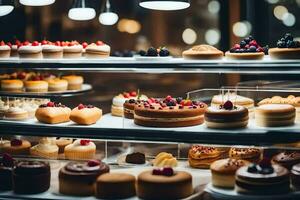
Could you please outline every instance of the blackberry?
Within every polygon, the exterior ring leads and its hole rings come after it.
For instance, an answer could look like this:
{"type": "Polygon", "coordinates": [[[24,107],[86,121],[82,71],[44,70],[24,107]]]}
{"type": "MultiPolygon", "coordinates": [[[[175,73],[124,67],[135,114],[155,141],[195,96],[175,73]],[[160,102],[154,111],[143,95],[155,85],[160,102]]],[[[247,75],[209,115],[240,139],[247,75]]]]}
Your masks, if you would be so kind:
{"type": "Polygon", "coordinates": [[[287,40],[286,47],[289,48],[293,48],[295,45],[294,41],[289,40],[288,42],[287,40]]]}
{"type": "Polygon", "coordinates": [[[130,99],[129,102],[131,104],[132,104],[136,102],[134,99],[130,99]]]}
{"type": "Polygon", "coordinates": [[[157,48],[156,50],[154,47],[150,47],[148,50],[146,55],[149,56],[158,56],[157,48]]]}
{"type": "Polygon", "coordinates": [[[161,48],[159,54],[161,57],[165,57],[170,55],[170,53],[167,48],[161,48]]]}
{"type": "Polygon", "coordinates": [[[240,42],[240,47],[243,48],[248,44],[243,40],[240,42]]]}
{"type": "Polygon", "coordinates": [[[176,102],[174,101],[170,101],[165,104],[168,106],[176,106],[176,102]]]}
{"type": "Polygon", "coordinates": [[[286,42],[289,41],[293,41],[294,38],[293,37],[290,33],[286,33],[284,37],[284,38],[286,42]]]}
{"type": "Polygon", "coordinates": [[[256,52],[256,47],[254,46],[250,46],[249,51],[250,52],[256,52]]]}
{"type": "Polygon", "coordinates": [[[245,44],[250,44],[248,43],[252,40],[248,37],[243,40],[247,43],[245,44]]]}
{"type": "Polygon", "coordinates": [[[286,43],[285,42],[280,40],[280,41],[277,42],[277,47],[280,48],[285,48],[286,47],[286,43]]]}
{"type": "Polygon", "coordinates": [[[146,56],[146,51],[142,50],[140,50],[139,53],[140,56],[146,56]]]}

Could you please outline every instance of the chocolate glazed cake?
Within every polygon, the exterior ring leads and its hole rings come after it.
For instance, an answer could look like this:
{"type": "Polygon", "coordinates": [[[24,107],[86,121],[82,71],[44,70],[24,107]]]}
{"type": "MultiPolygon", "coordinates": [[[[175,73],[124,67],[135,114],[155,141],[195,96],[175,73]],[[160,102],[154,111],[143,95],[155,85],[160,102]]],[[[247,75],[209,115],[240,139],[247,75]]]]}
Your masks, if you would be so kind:
{"type": "Polygon", "coordinates": [[[0,191],[7,191],[12,189],[12,172],[14,164],[14,161],[12,157],[8,154],[3,154],[2,161],[1,159],[0,166],[0,191]]]}

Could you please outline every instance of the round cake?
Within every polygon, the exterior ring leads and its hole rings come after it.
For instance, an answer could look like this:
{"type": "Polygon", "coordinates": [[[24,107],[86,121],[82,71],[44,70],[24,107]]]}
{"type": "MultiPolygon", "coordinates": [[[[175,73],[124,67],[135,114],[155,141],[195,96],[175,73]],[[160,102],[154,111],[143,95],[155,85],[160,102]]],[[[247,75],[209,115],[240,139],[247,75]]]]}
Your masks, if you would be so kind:
{"type": "Polygon", "coordinates": [[[23,81],[16,79],[12,79],[10,80],[1,80],[1,88],[3,91],[16,92],[22,92],[23,90],[23,85],[24,87],[23,81]]]}
{"type": "Polygon", "coordinates": [[[89,45],[85,48],[85,56],[88,58],[105,58],[109,57],[110,53],[110,46],[109,46],[101,41],[97,41],[96,43],[93,43],[89,45]]]}
{"type": "Polygon", "coordinates": [[[82,55],[83,46],[76,41],[70,41],[72,42],[67,41],[65,42],[61,42],[61,46],[63,47],[63,57],[66,58],[80,58],[82,55]]]}
{"type": "Polygon", "coordinates": [[[300,190],[300,163],[298,164],[297,164],[293,166],[291,171],[290,172],[291,180],[291,184],[292,188],[296,190],[300,190]]]}
{"type": "Polygon", "coordinates": [[[42,50],[43,58],[50,59],[58,59],[63,57],[63,48],[61,46],[60,42],[51,43],[53,42],[43,40],[41,43],[42,43],[42,50]]]}
{"type": "Polygon", "coordinates": [[[212,46],[208,45],[197,45],[188,50],[184,51],[182,54],[183,58],[188,59],[198,59],[209,60],[222,59],[224,55],[224,53],[216,48],[212,46]]]}
{"type": "Polygon", "coordinates": [[[2,158],[0,161],[0,191],[5,191],[12,190],[12,172],[14,165],[15,162],[13,158],[8,154],[4,154],[3,153],[2,158]]]}
{"type": "Polygon", "coordinates": [[[134,123],[141,126],[154,127],[183,127],[199,125],[204,122],[204,113],[207,107],[204,103],[196,101],[187,100],[183,100],[180,98],[175,99],[169,96],[158,103],[145,102],[142,104],[136,105],[134,109],[134,123]]]}
{"type": "Polygon", "coordinates": [[[142,199],[180,199],[185,198],[193,194],[192,177],[189,173],[182,171],[175,171],[171,168],[164,168],[162,169],[156,169],[143,172],[138,175],[137,182],[137,196],[142,199]]]}
{"type": "Polygon", "coordinates": [[[277,43],[277,47],[276,48],[272,48],[269,50],[269,54],[272,59],[300,59],[300,43],[299,41],[295,41],[293,37],[290,33],[286,33],[277,43]]]}
{"type": "Polygon", "coordinates": [[[11,53],[11,47],[3,41],[1,41],[0,44],[0,58],[9,58],[11,53]]]}
{"type": "Polygon", "coordinates": [[[41,44],[37,41],[30,43],[27,41],[25,41],[18,49],[18,53],[20,58],[42,58],[42,48],[41,44]]]}
{"type": "Polygon", "coordinates": [[[129,99],[131,100],[126,100],[124,104],[123,105],[124,109],[124,113],[123,113],[125,118],[130,119],[134,119],[134,110],[135,106],[140,104],[144,102],[145,102],[145,100],[141,100],[129,99]]]}
{"type": "Polygon", "coordinates": [[[30,80],[31,81],[26,81],[25,84],[25,88],[27,92],[38,92],[36,93],[41,92],[39,93],[43,92],[47,92],[48,90],[48,82],[44,81],[40,81],[30,80]]]}
{"type": "Polygon", "coordinates": [[[288,169],[289,170],[291,170],[293,166],[299,163],[300,163],[300,152],[296,152],[297,151],[293,152],[283,152],[276,155],[272,158],[272,162],[273,164],[277,164],[282,166],[288,169]]]}
{"type": "Polygon", "coordinates": [[[67,145],[64,150],[65,157],[66,159],[75,160],[93,159],[95,157],[96,151],[96,147],[95,143],[91,142],[90,140],[84,139],[78,139],[74,141],[74,143],[67,145]]]}
{"type": "Polygon", "coordinates": [[[73,75],[69,75],[67,76],[62,76],[62,79],[67,81],[68,83],[68,90],[80,90],[82,87],[82,83],[83,85],[84,80],[82,76],[73,75]]]}
{"type": "Polygon", "coordinates": [[[250,162],[257,163],[261,160],[262,156],[262,150],[261,150],[257,148],[250,148],[236,147],[232,147],[229,152],[229,157],[233,159],[244,160],[246,160],[250,162]]]}
{"type": "Polygon", "coordinates": [[[56,78],[56,79],[49,80],[48,83],[48,87],[49,91],[57,92],[60,91],[66,91],[68,87],[68,81],[56,78]]]}
{"type": "Polygon", "coordinates": [[[42,137],[44,138],[40,139],[39,144],[36,145],[30,148],[30,154],[34,156],[51,159],[57,159],[58,157],[58,153],[59,149],[57,145],[56,144],[56,139],[54,138],[46,137],[42,137]]]}

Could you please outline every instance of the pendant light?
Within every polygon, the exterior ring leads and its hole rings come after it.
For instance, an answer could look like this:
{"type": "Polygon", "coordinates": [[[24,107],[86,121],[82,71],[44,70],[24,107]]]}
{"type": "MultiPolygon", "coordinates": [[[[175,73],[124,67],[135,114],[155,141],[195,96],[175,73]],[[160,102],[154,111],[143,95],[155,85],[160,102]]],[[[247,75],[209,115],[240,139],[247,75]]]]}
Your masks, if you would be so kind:
{"type": "Polygon", "coordinates": [[[56,1],[54,0],[20,0],[20,2],[19,0],[20,4],[22,4],[26,6],[45,6],[53,4],[56,1]]]}
{"type": "Polygon", "coordinates": [[[105,8],[103,12],[99,15],[99,22],[104,25],[114,25],[118,20],[118,15],[115,13],[111,11],[111,7],[110,2],[109,0],[106,0],[105,8]]]}
{"type": "Polygon", "coordinates": [[[144,8],[155,10],[162,10],[166,11],[171,10],[179,10],[188,8],[190,5],[190,1],[188,0],[140,0],[140,1],[139,5],[144,8]]]}
{"type": "Polygon", "coordinates": [[[0,17],[3,16],[7,15],[12,12],[14,8],[14,4],[13,0],[0,0],[0,17]]]}
{"type": "Polygon", "coordinates": [[[96,12],[94,8],[88,7],[87,8],[85,0],[74,0],[73,6],[72,7],[69,11],[68,13],[68,17],[73,20],[81,21],[90,20],[96,17],[96,12]]]}

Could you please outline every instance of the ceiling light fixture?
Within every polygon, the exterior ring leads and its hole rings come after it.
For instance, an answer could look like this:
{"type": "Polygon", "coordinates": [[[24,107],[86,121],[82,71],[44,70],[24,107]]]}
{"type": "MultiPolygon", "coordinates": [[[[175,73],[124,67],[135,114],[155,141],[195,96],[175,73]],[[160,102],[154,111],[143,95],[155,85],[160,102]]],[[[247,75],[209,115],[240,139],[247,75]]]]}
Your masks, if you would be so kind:
{"type": "Polygon", "coordinates": [[[104,11],[99,15],[99,22],[104,25],[113,25],[117,22],[119,18],[117,14],[111,11],[111,8],[110,1],[108,0],[106,2],[104,11]]]}
{"type": "Polygon", "coordinates": [[[72,7],[69,11],[68,13],[68,17],[73,20],[80,21],[90,20],[96,17],[96,12],[94,8],[88,7],[86,5],[85,0],[74,0],[73,6],[72,7]]]}
{"type": "Polygon", "coordinates": [[[22,4],[26,6],[45,6],[53,4],[56,1],[54,0],[20,0],[20,2],[19,0],[20,4],[22,4]]]}
{"type": "Polygon", "coordinates": [[[190,1],[188,0],[140,0],[140,1],[139,5],[144,8],[155,10],[162,10],[166,11],[171,10],[179,10],[188,8],[190,5],[190,1]]]}
{"type": "Polygon", "coordinates": [[[13,0],[0,0],[0,17],[3,16],[7,15],[12,12],[14,8],[14,4],[13,0]]]}

